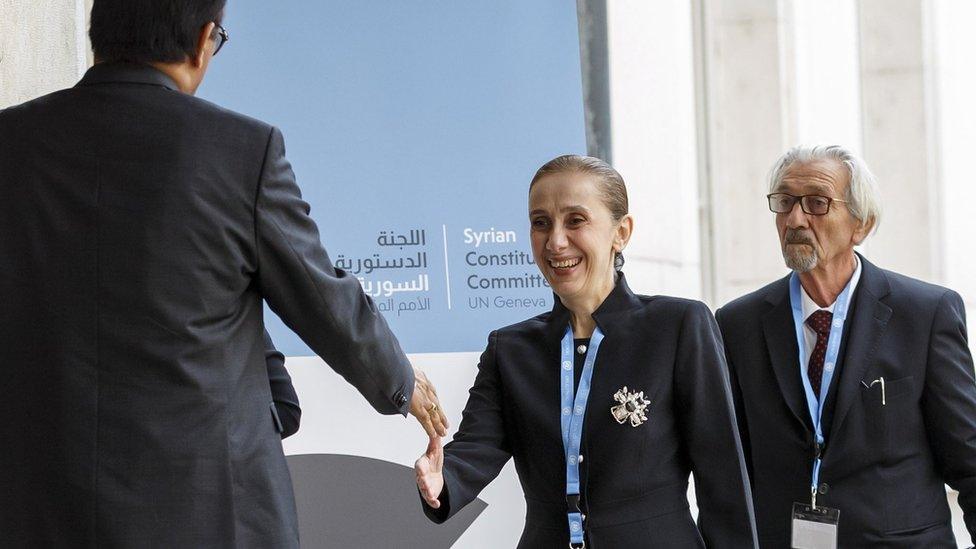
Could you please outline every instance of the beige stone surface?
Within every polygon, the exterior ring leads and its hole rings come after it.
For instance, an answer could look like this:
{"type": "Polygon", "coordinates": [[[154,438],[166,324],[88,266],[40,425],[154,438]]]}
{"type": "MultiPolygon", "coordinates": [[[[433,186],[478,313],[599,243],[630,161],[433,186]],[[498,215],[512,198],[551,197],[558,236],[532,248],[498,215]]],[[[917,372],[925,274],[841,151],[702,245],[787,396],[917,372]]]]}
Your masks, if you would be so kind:
{"type": "Polygon", "coordinates": [[[613,162],[627,182],[631,211],[635,217],[635,233],[626,251],[626,271],[631,288],[640,293],[676,295],[702,299],[702,290],[696,136],[695,95],[691,2],[687,0],[652,3],[641,0],[621,0],[607,4],[610,63],[613,162]]]}
{"type": "Polygon", "coordinates": [[[940,213],[936,211],[939,198],[939,188],[934,170],[937,161],[931,112],[933,97],[928,86],[928,71],[931,66],[929,36],[926,31],[924,3],[919,0],[864,0],[859,3],[860,53],[864,156],[878,178],[884,205],[884,217],[878,232],[865,244],[868,255],[886,268],[930,281],[941,281],[943,273],[940,267],[938,243],[941,239],[940,213]]]}
{"type": "Polygon", "coordinates": [[[0,0],[0,108],[20,103],[47,93],[73,85],[89,64],[89,50],[86,34],[86,0],[0,0]]]}
{"type": "Polygon", "coordinates": [[[794,139],[795,106],[792,90],[792,64],[788,14],[780,13],[778,0],[752,0],[748,2],[718,0],[700,3],[696,16],[703,36],[699,44],[699,61],[701,68],[698,85],[702,90],[703,116],[699,123],[704,125],[700,148],[703,183],[702,204],[709,222],[705,249],[710,251],[704,263],[711,266],[706,283],[708,302],[717,307],[784,274],[772,217],[763,201],[766,193],[766,175],[770,165],[794,139]]]}

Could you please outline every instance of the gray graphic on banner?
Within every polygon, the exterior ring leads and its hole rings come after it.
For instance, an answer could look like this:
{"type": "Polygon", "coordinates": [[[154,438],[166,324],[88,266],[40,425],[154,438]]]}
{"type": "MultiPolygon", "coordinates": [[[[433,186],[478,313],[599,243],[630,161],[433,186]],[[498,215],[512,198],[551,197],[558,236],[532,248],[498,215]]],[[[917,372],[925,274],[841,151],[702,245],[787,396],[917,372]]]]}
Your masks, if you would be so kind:
{"type": "Polygon", "coordinates": [[[307,454],[287,456],[294,487],[299,523],[301,546],[306,549],[373,548],[422,549],[447,549],[455,543],[488,505],[477,498],[444,524],[436,525],[429,521],[423,513],[412,467],[361,456],[326,454],[307,454]]]}

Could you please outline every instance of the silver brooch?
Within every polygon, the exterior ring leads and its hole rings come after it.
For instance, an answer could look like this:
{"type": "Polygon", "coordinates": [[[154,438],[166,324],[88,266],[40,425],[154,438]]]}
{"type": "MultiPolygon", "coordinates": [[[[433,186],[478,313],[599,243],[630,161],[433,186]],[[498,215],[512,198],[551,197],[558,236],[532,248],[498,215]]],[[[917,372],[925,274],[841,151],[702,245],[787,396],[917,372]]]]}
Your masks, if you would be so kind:
{"type": "Polygon", "coordinates": [[[613,395],[614,400],[620,404],[611,407],[611,412],[613,416],[619,424],[624,424],[629,420],[632,427],[637,427],[647,420],[646,409],[650,402],[644,395],[643,391],[637,393],[629,392],[627,387],[625,386],[613,395]]]}

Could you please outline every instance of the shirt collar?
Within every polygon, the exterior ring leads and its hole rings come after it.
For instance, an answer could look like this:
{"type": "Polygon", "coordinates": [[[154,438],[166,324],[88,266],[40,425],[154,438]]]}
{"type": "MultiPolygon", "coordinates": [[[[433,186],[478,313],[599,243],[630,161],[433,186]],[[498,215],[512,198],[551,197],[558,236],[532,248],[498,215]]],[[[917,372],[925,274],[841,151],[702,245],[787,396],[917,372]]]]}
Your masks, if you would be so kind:
{"type": "Polygon", "coordinates": [[[77,86],[86,86],[107,83],[128,83],[161,86],[174,91],[179,91],[177,84],[169,76],[150,65],[146,64],[113,61],[111,62],[101,62],[93,65],[79,82],[77,86]]]}
{"type": "MultiPolygon", "coordinates": [[[[801,293],[802,309],[804,322],[815,312],[819,310],[824,310],[833,313],[836,300],[827,307],[821,307],[812,299],[801,285],[801,293]]],[[[852,296],[857,285],[861,275],[862,269],[862,264],[857,254],[854,254],[855,258],[856,266],[855,270],[850,280],[851,290],[852,296]]]]}

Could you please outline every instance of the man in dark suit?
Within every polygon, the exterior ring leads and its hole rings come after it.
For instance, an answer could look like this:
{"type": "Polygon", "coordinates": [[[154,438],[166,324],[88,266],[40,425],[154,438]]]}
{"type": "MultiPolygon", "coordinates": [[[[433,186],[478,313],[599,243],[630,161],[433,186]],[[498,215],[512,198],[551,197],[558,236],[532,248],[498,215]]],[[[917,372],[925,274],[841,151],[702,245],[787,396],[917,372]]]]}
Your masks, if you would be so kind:
{"type": "Polygon", "coordinates": [[[0,541],[1,547],[298,547],[298,533],[292,488],[278,432],[262,333],[264,301],[380,413],[416,415],[431,436],[445,433],[446,421],[426,377],[415,374],[392,333],[356,279],[332,266],[285,157],[282,135],[276,128],[191,97],[227,35],[220,25],[224,0],[95,0],[90,33],[97,63],[76,86],[0,112],[0,368],[6,389],[0,403],[0,541]]]}
{"type": "Polygon", "coordinates": [[[794,273],[721,308],[716,315],[725,341],[739,425],[751,475],[760,544],[767,548],[791,547],[792,529],[805,525],[794,521],[793,503],[839,510],[838,539],[840,547],[955,547],[944,484],[956,488],[969,532],[976,535],[976,388],[972,358],[968,348],[963,301],[956,292],[878,268],[853,251],[879,222],[875,180],[861,159],[841,147],[797,148],[786,153],[771,170],[769,205],[775,216],[785,262],[794,273]]]}

